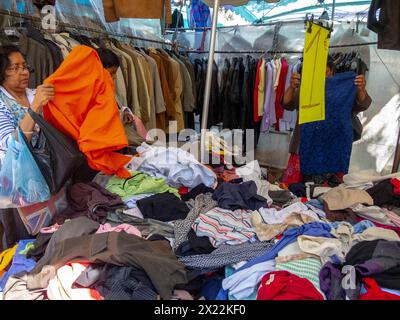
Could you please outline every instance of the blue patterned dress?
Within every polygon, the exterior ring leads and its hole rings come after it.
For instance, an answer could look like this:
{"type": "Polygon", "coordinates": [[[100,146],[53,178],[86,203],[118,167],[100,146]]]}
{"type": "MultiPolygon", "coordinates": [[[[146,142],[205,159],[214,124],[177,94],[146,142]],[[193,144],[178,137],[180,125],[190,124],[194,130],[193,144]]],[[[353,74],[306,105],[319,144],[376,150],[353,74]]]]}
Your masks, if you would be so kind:
{"type": "Polygon", "coordinates": [[[354,72],[339,73],[333,77],[326,79],[325,97],[326,119],[327,120],[303,124],[301,125],[300,160],[301,173],[308,175],[316,175],[332,173],[348,173],[353,140],[353,133],[351,115],[356,95],[356,87],[354,83],[356,75],[354,72]]]}

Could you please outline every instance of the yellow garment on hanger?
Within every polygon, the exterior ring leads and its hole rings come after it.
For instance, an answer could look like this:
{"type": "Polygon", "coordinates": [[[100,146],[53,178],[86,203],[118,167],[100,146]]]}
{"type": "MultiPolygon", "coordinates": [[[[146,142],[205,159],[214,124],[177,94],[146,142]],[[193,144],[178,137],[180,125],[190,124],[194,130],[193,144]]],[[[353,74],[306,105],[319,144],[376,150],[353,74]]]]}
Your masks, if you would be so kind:
{"type": "Polygon", "coordinates": [[[326,71],[329,49],[329,30],[316,24],[310,25],[311,21],[307,21],[307,29],[305,39],[303,58],[302,75],[300,91],[299,124],[325,120],[325,87],[326,71]],[[311,26],[311,32],[308,31],[311,26]]]}
{"type": "Polygon", "coordinates": [[[0,278],[4,274],[6,270],[5,270],[11,262],[14,256],[18,245],[13,246],[15,247],[6,250],[1,253],[0,254],[0,278]]]}

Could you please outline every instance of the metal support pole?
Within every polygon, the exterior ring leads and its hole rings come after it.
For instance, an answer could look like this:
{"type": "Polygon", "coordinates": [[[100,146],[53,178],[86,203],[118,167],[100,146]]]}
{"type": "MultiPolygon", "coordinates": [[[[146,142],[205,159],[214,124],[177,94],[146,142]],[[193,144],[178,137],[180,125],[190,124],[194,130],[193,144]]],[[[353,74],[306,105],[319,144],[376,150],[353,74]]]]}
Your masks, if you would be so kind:
{"type": "Polygon", "coordinates": [[[397,173],[399,171],[400,159],[400,129],[398,135],[397,143],[395,151],[394,161],[393,164],[392,173],[397,173]]]}
{"type": "Polygon", "coordinates": [[[216,39],[217,28],[218,16],[218,12],[220,0],[215,0],[214,3],[212,24],[210,46],[208,58],[208,65],[206,79],[204,96],[203,105],[201,127],[201,153],[203,154],[204,145],[205,141],[205,136],[207,127],[209,108],[209,103],[211,91],[212,75],[214,58],[216,39]]]}
{"type": "Polygon", "coordinates": [[[336,0],[333,0],[332,9],[332,15],[331,20],[333,23],[334,19],[334,15],[335,11],[336,0]]]}

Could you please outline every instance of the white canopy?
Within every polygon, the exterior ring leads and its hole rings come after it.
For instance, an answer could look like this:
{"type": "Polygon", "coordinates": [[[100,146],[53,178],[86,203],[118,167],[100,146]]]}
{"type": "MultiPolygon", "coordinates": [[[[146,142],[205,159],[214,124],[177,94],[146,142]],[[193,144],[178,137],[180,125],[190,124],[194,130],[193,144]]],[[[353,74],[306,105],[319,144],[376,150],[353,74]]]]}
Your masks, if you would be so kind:
{"type": "MultiPolygon", "coordinates": [[[[242,6],[248,3],[251,0],[221,0],[220,3],[220,5],[229,5],[238,6],[242,6]]],[[[214,0],[203,0],[204,3],[211,7],[215,6],[214,5],[214,0]]],[[[280,1],[281,0],[263,0],[266,1],[268,3],[276,3],[280,1]]]]}

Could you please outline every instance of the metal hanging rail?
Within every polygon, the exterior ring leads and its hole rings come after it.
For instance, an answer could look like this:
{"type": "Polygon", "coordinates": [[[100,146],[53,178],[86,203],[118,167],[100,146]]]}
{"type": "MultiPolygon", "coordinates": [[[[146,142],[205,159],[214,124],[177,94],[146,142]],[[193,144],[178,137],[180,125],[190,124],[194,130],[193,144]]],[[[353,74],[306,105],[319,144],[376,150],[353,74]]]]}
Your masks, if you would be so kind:
{"type": "MultiPolygon", "coordinates": [[[[284,54],[301,54],[304,52],[302,51],[271,51],[259,50],[239,51],[218,51],[218,50],[213,53],[220,54],[263,54],[270,53],[275,54],[273,53],[279,54],[277,53],[284,54]]],[[[187,53],[195,53],[204,54],[210,52],[208,51],[204,51],[188,50],[187,53]]]]}
{"type": "MultiPolygon", "coordinates": [[[[304,51],[286,50],[247,50],[243,51],[239,50],[227,51],[218,51],[218,50],[213,53],[224,54],[264,54],[268,53],[275,54],[302,54],[303,52],[304,51]]],[[[368,42],[364,43],[351,44],[341,45],[333,45],[329,47],[332,49],[339,48],[352,47],[356,47],[372,45],[377,45],[377,42],[368,42]]],[[[207,53],[210,51],[188,50],[187,53],[198,53],[200,54],[207,53]]]]}
{"type": "MultiPolygon", "coordinates": [[[[272,26],[282,22],[279,21],[276,21],[267,23],[259,24],[252,24],[242,25],[224,26],[220,26],[216,28],[217,30],[228,29],[236,28],[249,27],[259,27],[272,26]]],[[[198,30],[202,31],[206,30],[210,30],[213,28],[209,27],[188,27],[186,28],[167,28],[166,31],[170,31],[173,32],[176,30],[181,31],[198,30]]],[[[304,19],[297,19],[293,20],[288,20],[283,22],[284,24],[288,24],[295,23],[304,22],[304,19]]]]}
{"type": "MultiPolygon", "coordinates": [[[[121,34],[112,32],[108,32],[88,27],[82,27],[70,24],[69,23],[57,22],[57,26],[61,26],[61,27],[84,31],[101,34],[108,36],[122,37],[154,43],[166,45],[174,46],[174,43],[158,40],[149,39],[141,37],[124,34],[121,34]]],[[[0,14],[2,15],[14,17],[39,23],[43,21],[38,17],[25,14],[22,14],[2,9],[0,9],[0,14]]],[[[178,48],[189,49],[189,48],[183,46],[177,45],[178,48]]]]}

